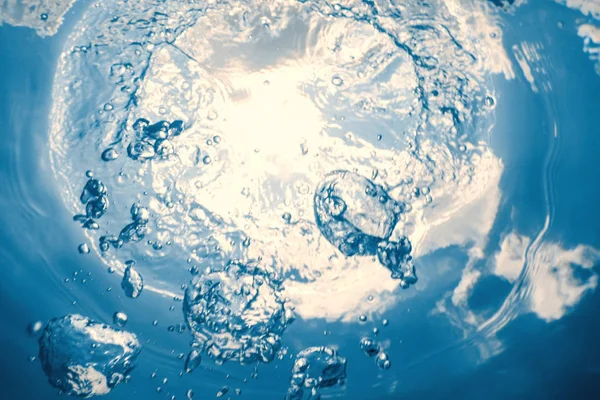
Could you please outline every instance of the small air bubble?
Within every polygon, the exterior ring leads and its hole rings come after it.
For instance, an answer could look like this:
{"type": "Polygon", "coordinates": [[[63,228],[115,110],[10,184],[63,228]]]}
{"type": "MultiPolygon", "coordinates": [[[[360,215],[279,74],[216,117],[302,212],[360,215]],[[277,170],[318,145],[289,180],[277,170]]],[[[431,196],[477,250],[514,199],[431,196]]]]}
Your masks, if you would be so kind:
{"type": "Polygon", "coordinates": [[[43,12],[40,16],[40,19],[44,21],[46,21],[48,18],[48,14],[44,13],[43,12]]]}
{"type": "Polygon", "coordinates": [[[122,312],[115,312],[113,316],[113,323],[119,327],[121,327],[121,328],[125,326],[128,320],[128,318],[126,314],[122,312]]]}
{"type": "Polygon", "coordinates": [[[88,254],[90,251],[89,246],[85,243],[83,243],[78,246],[78,250],[80,254],[88,254]]]}
{"type": "Polygon", "coordinates": [[[211,163],[211,159],[208,155],[203,158],[203,162],[206,166],[207,165],[211,163]]]}
{"type": "Polygon", "coordinates": [[[365,322],[367,321],[367,319],[366,315],[362,314],[364,315],[360,315],[358,319],[360,320],[358,321],[365,322]]]}
{"type": "Polygon", "coordinates": [[[27,330],[27,331],[29,334],[29,335],[33,336],[37,335],[40,331],[42,329],[43,325],[41,321],[37,321],[28,325],[27,330]]]}
{"type": "Polygon", "coordinates": [[[223,396],[228,393],[229,389],[227,386],[224,386],[217,392],[216,397],[219,398],[223,396]]]}
{"type": "Polygon", "coordinates": [[[495,106],[495,99],[493,97],[489,96],[488,95],[485,99],[485,104],[486,106],[491,108],[495,106]]]}
{"type": "Polygon", "coordinates": [[[342,78],[338,76],[334,76],[331,81],[333,85],[340,87],[344,82],[342,78]]]}
{"type": "Polygon", "coordinates": [[[377,357],[376,362],[377,366],[381,369],[387,370],[391,367],[391,363],[387,354],[383,352],[380,352],[377,357]]]}
{"type": "Polygon", "coordinates": [[[102,156],[101,154],[101,159],[106,162],[112,161],[118,158],[119,154],[114,148],[110,147],[103,151],[102,156]]]}

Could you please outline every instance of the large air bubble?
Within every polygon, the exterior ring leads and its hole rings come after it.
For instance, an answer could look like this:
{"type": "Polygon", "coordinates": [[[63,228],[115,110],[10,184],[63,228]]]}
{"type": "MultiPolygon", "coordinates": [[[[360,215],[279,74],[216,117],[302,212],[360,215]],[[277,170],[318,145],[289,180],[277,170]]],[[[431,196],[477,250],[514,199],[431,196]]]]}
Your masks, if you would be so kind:
{"type": "Polygon", "coordinates": [[[69,395],[88,397],[107,394],[117,385],[126,379],[135,366],[136,359],[142,347],[135,334],[110,328],[108,325],[102,324],[77,314],[72,314],[50,320],[45,328],[39,341],[39,354],[42,367],[52,385],[69,395]]]}
{"type": "Polygon", "coordinates": [[[272,275],[257,267],[233,263],[219,271],[208,271],[195,277],[186,291],[183,306],[184,314],[189,327],[193,334],[197,345],[218,363],[230,360],[245,364],[256,362],[268,363],[274,359],[280,347],[281,336],[287,327],[293,320],[293,313],[282,297],[280,282],[272,275]]]}

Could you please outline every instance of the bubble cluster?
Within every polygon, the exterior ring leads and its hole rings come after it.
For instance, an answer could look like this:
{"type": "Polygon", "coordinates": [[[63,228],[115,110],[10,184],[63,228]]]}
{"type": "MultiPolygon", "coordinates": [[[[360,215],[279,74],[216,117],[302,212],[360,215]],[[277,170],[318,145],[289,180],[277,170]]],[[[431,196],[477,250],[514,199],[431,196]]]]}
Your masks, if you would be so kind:
{"type": "Polygon", "coordinates": [[[39,341],[39,357],[44,371],[50,383],[68,395],[87,397],[109,393],[111,389],[124,380],[135,366],[136,359],[141,349],[141,345],[133,333],[114,330],[107,325],[95,322],[90,319],[77,314],[71,314],[60,318],[56,318],[49,321],[45,328],[39,341]]]}
{"type": "Polygon", "coordinates": [[[106,236],[102,236],[99,238],[100,248],[103,252],[108,251],[111,245],[116,249],[121,248],[126,243],[135,243],[141,241],[145,236],[148,230],[147,225],[149,221],[149,212],[147,208],[138,205],[134,203],[130,209],[130,214],[132,221],[122,229],[117,238],[113,235],[106,236]]]}
{"type": "Polygon", "coordinates": [[[290,387],[286,396],[286,400],[299,400],[303,398],[304,390],[307,389],[311,391],[311,398],[318,398],[321,389],[343,384],[346,377],[346,359],[337,355],[336,351],[328,347],[310,347],[297,354],[292,370],[292,376],[290,382],[290,387]]]}
{"type": "Polygon", "coordinates": [[[183,306],[184,314],[189,327],[199,347],[218,363],[230,360],[245,364],[253,362],[267,363],[272,361],[280,347],[280,337],[293,319],[293,312],[286,304],[281,294],[280,282],[271,274],[258,267],[232,262],[222,270],[211,271],[200,276],[196,276],[186,290],[183,306]]]}
{"type": "Polygon", "coordinates": [[[171,140],[180,135],[185,128],[184,122],[180,120],[176,120],[170,123],[164,120],[151,124],[147,119],[141,118],[135,121],[132,127],[135,133],[135,138],[129,144],[127,148],[127,153],[130,159],[140,161],[144,161],[156,158],[163,159],[167,159],[175,153],[174,146],[171,140]]]}
{"type": "Polygon", "coordinates": [[[391,362],[387,353],[382,350],[380,346],[373,338],[369,337],[363,337],[360,342],[360,347],[363,352],[369,357],[375,357],[375,364],[381,369],[389,369],[391,366],[391,362]]]}
{"type": "Polygon", "coordinates": [[[79,197],[82,204],[85,204],[85,214],[78,214],[74,216],[74,220],[81,222],[83,227],[87,229],[98,229],[99,226],[96,220],[100,219],[106,212],[109,206],[108,191],[103,182],[97,179],[90,177],[86,183],[79,197]]]}
{"type": "Polygon", "coordinates": [[[380,263],[392,272],[392,278],[400,280],[402,287],[408,287],[416,282],[417,278],[410,254],[412,247],[407,237],[401,237],[399,241],[389,240],[401,214],[405,208],[404,204],[392,199],[383,187],[356,173],[344,170],[338,170],[327,174],[317,187],[314,197],[314,209],[316,222],[323,236],[343,254],[348,257],[355,256],[376,255],[380,263]]]}

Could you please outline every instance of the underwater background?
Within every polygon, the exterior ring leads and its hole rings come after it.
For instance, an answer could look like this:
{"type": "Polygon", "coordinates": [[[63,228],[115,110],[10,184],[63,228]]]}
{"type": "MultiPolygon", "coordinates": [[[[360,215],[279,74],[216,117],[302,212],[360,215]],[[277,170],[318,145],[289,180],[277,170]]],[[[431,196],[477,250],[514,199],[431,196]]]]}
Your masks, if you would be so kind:
{"type": "Polygon", "coordinates": [[[593,398],[600,369],[598,276],[600,263],[598,153],[600,146],[600,4],[597,0],[318,1],[82,1],[0,0],[0,214],[1,396],[7,399],[53,399],[67,396],[158,399],[246,398],[251,399],[593,398]]]}

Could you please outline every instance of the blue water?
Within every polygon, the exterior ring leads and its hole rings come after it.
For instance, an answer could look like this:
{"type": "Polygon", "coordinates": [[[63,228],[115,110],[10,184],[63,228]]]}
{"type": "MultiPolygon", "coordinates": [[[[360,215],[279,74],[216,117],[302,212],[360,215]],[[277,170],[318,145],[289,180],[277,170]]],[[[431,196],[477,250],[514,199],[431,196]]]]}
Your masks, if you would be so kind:
{"type": "Polygon", "coordinates": [[[0,326],[2,399],[53,399],[75,394],[116,398],[221,398],[274,399],[291,398],[405,399],[420,398],[594,398],[600,363],[598,304],[600,193],[596,180],[600,95],[600,4],[594,0],[545,1],[321,2],[186,2],[141,0],[136,2],[0,2],[0,120],[4,121],[0,151],[0,326]]]}

